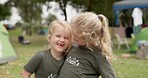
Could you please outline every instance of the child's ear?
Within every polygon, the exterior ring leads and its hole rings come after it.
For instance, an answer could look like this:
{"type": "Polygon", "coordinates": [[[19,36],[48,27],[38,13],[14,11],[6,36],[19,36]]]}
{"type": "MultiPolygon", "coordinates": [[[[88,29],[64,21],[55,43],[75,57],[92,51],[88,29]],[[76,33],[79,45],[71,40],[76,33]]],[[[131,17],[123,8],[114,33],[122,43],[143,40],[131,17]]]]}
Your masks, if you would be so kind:
{"type": "Polygon", "coordinates": [[[47,35],[47,37],[46,37],[48,41],[49,42],[51,38],[51,35],[47,35]]]}

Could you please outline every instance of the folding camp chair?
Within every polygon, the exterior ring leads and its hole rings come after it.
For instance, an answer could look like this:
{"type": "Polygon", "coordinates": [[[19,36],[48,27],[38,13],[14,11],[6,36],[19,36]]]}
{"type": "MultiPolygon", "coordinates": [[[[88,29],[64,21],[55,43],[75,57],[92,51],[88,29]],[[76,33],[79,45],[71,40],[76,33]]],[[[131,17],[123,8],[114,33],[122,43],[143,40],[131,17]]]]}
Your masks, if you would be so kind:
{"type": "Polygon", "coordinates": [[[127,38],[119,38],[121,37],[117,34],[115,34],[116,37],[118,41],[118,49],[122,48],[121,47],[121,45],[126,45],[127,49],[129,49],[129,46],[127,38]]]}

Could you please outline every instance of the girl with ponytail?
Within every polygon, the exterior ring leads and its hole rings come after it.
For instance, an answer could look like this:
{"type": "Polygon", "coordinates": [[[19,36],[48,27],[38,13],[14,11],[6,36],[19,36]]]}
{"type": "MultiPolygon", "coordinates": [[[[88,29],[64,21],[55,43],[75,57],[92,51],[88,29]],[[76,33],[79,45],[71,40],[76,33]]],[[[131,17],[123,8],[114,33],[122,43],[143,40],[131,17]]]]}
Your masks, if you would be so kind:
{"type": "Polygon", "coordinates": [[[73,40],[76,45],[71,49],[66,58],[65,62],[62,67],[59,76],[59,78],[97,78],[101,76],[103,78],[116,78],[113,68],[110,61],[111,60],[113,55],[112,56],[111,41],[111,37],[109,31],[108,21],[106,17],[105,16],[101,14],[97,15],[95,13],[91,12],[84,12],[86,13],[82,13],[74,18],[71,23],[71,27],[73,35],[73,40]]]}

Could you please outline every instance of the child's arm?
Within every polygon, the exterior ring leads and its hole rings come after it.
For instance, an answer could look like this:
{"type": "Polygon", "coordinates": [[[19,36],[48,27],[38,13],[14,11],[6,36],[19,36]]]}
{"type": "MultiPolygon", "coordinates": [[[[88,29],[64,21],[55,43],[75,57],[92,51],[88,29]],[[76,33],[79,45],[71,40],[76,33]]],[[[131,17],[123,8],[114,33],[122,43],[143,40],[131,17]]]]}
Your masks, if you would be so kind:
{"type": "Polygon", "coordinates": [[[30,78],[31,74],[32,73],[27,72],[29,71],[23,70],[22,74],[22,78],[30,78]]]}

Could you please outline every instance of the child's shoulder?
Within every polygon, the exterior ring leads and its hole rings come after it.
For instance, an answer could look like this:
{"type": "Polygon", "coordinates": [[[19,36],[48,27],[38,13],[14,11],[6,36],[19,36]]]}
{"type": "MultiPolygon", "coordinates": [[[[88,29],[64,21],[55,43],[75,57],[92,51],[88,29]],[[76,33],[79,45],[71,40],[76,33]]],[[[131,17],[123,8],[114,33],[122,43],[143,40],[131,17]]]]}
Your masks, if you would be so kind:
{"type": "Polygon", "coordinates": [[[47,50],[41,50],[36,53],[36,55],[44,56],[45,55],[50,51],[46,49],[47,50]]]}

